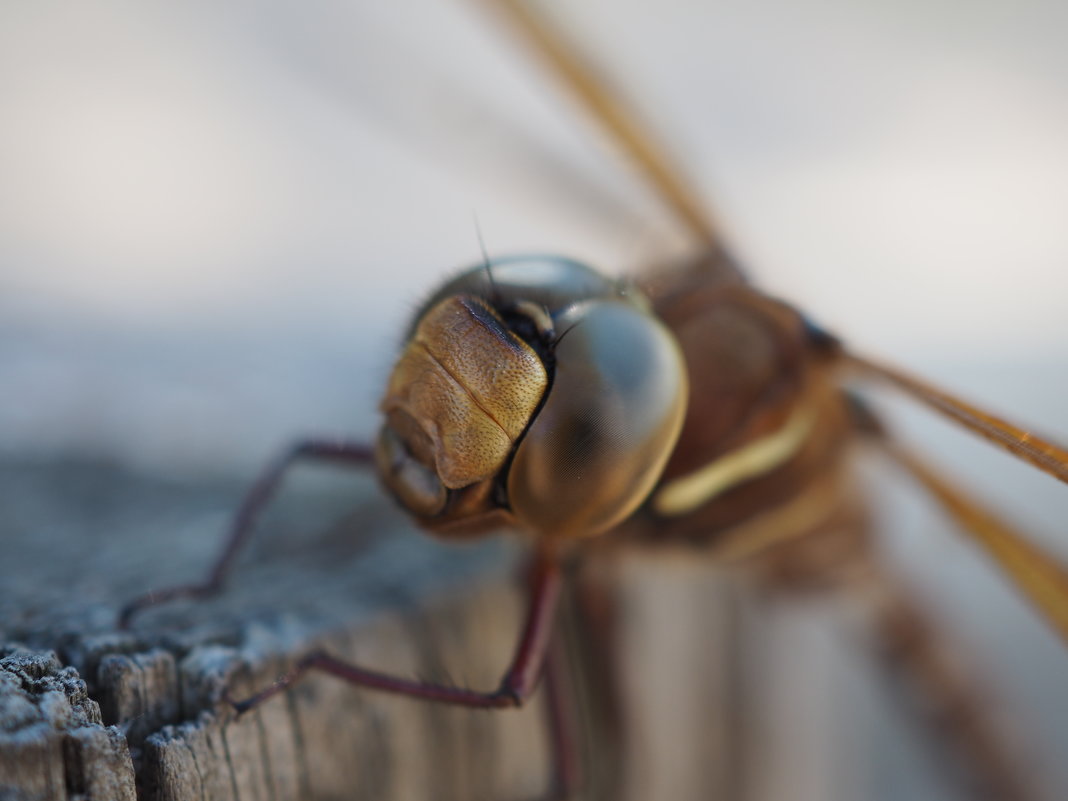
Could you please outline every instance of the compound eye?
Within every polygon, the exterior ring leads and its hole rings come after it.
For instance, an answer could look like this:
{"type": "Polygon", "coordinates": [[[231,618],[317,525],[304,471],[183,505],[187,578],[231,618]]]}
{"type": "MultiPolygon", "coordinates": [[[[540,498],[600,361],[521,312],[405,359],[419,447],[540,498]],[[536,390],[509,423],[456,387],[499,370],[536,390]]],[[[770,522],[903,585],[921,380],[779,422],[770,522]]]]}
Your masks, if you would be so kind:
{"type": "Polygon", "coordinates": [[[659,478],[681,430],[688,394],[688,385],[683,357],[671,333],[655,318],[627,302],[611,299],[578,303],[555,320],[560,337],[554,350],[556,369],[549,395],[519,445],[506,482],[512,511],[523,526],[545,536],[576,537],[596,535],[621,522],[642,503],[659,478]]]}

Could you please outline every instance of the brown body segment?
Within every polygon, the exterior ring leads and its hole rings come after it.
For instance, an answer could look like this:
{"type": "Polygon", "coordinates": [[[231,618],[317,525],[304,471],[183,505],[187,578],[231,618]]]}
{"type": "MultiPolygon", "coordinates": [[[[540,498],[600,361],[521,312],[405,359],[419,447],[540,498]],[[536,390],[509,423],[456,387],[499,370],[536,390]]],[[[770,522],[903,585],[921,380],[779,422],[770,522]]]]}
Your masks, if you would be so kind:
{"type": "MultiPolygon", "coordinates": [[[[686,362],[690,383],[690,400],[680,440],[636,526],[648,538],[715,539],[727,530],[771,514],[821,487],[827,496],[825,477],[836,474],[847,456],[851,427],[845,398],[830,377],[832,363],[796,309],[762,294],[736,277],[711,277],[702,271],[690,271],[650,286],[655,312],[674,333],[686,362]],[[656,506],[665,489],[710,469],[723,468],[704,503],[672,513],[656,506]]],[[[838,502],[829,499],[823,505],[830,516],[838,502]]]]}

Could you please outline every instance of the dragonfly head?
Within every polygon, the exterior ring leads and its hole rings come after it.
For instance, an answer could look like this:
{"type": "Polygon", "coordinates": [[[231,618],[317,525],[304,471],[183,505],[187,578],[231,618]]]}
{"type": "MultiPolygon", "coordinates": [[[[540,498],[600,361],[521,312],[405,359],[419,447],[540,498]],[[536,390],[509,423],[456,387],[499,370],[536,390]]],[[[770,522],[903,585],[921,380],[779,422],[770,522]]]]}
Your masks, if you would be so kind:
{"type": "Polygon", "coordinates": [[[675,444],[685,411],[687,384],[683,360],[670,332],[648,312],[648,302],[630,286],[604,277],[582,264],[561,258],[529,257],[499,261],[470,269],[443,285],[417,312],[381,403],[385,419],[378,441],[377,464],[385,485],[423,526],[444,535],[474,534],[509,525],[543,536],[578,537],[603,533],[633,512],[651,490],[675,444]]]}

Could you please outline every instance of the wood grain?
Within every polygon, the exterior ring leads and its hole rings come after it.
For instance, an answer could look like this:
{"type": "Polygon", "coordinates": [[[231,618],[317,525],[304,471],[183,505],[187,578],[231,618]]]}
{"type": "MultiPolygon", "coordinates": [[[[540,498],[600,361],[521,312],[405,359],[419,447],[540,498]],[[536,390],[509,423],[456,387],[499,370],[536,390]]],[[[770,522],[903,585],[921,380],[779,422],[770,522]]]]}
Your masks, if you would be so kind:
{"type": "MultiPolygon", "coordinates": [[[[513,647],[523,604],[513,580],[518,544],[500,539],[472,546],[438,545],[412,529],[369,479],[301,473],[274,506],[225,592],[213,600],[149,610],[126,632],[115,630],[115,615],[123,602],[153,587],[194,579],[208,567],[226,520],[244,489],[239,482],[210,477],[194,480],[143,475],[105,462],[0,462],[0,799],[188,801],[195,799],[356,799],[520,801],[540,797],[550,774],[545,719],[538,696],[524,711],[468,711],[376,694],[317,675],[237,721],[220,699],[226,686],[238,696],[270,682],[314,647],[382,669],[482,688],[494,687],[513,647]]],[[[590,799],[729,798],[750,801],[899,797],[902,787],[931,787],[931,781],[901,771],[885,744],[908,736],[884,724],[885,708],[862,688],[863,652],[843,646],[840,609],[827,599],[767,596],[691,553],[618,551],[590,563],[582,587],[598,587],[616,613],[608,625],[590,626],[590,599],[573,592],[562,622],[570,643],[579,750],[590,799]],[[873,783],[890,768],[897,782],[881,795],[873,783]]]]}
{"type": "Polygon", "coordinates": [[[148,588],[196,576],[209,560],[227,510],[241,493],[238,485],[144,477],[99,463],[4,464],[4,523],[0,643],[0,798],[6,799],[266,799],[519,797],[536,794],[547,777],[541,708],[480,715],[355,690],[329,678],[317,677],[237,721],[221,699],[224,686],[239,694],[268,683],[313,646],[387,669],[491,687],[506,660],[522,606],[511,582],[514,553],[499,543],[472,548],[438,548],[410,529],[367,479],[288,494],[222,597],[146,612],[129,633],[114,630],[114,613],[124,600],[148,588]]]}

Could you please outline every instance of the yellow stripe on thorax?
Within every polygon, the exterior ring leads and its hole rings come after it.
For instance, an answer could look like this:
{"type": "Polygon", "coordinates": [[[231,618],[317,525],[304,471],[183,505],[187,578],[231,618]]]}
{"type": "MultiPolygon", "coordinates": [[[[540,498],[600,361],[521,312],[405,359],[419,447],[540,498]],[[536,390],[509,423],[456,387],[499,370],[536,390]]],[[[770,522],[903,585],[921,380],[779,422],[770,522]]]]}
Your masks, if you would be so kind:
{"type": "Polygon", "coordinates": [[[832,475],[817,480],[800,495],[778,507],[773,508],[724,532],[712,545],[712,552],[716,559],[728,563],[741,561],[757,555],[778,545],[799,539],[818,530],[842,504],[843,481],[839,475],[832,475]]]}
{"type": "Polygon", "coordinates": [[[805,442],[813,427],[816,417],[814,404],[805,404],[798,407],[777,431],[722,456],[696,471],[669,482],[654,495],[652,505],[655,512],[664,516],[679,516],[693,511],[721,493],[745,480],[762,475],[779,466],[792,457],[805,442]]]}

